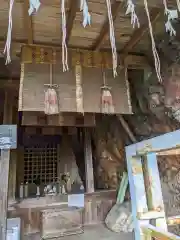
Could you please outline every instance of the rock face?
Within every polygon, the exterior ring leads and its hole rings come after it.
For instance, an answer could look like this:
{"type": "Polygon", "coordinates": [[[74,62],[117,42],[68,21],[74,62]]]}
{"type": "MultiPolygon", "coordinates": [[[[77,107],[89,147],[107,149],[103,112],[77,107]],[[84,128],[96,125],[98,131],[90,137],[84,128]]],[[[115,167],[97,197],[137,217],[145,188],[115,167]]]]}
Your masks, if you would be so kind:
{"type": "Polygon", "coordinates": [[[123,232],[127,233],[128,232],[132,232],[134,228],[133,224],[133,220],[131,212],[131,203],[129,202],[125,202],[122,204],[115,204],[108,214],[105,220],[105,223],[108,228],[113,231],[119,233],[119,232],[123,232]]]}
{"type": "MultiPolygon", "coordinates": [[[[133,115],[126,115],[124,117],[137,140],[139,141],[154,137],[180,128],[180,43],[168,36],[163,36],[158,44],[158,47],[161,59],[161,67],[163,80],[162,84],[158,83],[155,71],[151,69],[147,69],[145,72],[138,70],[132,70],[128,72],[132,101],[133,115]]],[[[104,116],[103,118],[97,118],[97,126],[95,130],[94,138],[96,149],[96,155],[97,173],[98,179],[103,179],[98,181],[99,187],[116,188],[118,187],[119,177],[126,168],[126,163],[123,148],[124,150],[124,145],[128,145],[132,143],[118,121],[116,117],[108,117],[104,116]]],[[[177,154],[172,156],[164,156],[158,157],[158,161],[163,191],[166,213],[169,216],[180,214],[180,158],[177,154]]],[[[180,234],[180,230],[178,226],[170,229],[170,231],[180,234]]]]}
{"type": "MultiPolygon", "coordinates": [[[[157,136],[180,128],[180,50],[180,43],[169,37],[163,39],[159,44],[159,50],[161,58],[161,67],[163,79],[163,83],[159,84],[157,81],[156,75],[153,71],[147,70],[144,79],[141,72],[136,72],[136,80],[134,80],[134,72],[130,72],[130,81],[132,89],[132,94],[134,114],[133,116],[126,116],[127,121],[134,134],[139,141],[157,136]]],[[[158,157],[159,169],[160,170],[162,186],[166,212],[167,216],[171,216],[180,214],[180,156],[176,155],[171,156],[164,156],[158,157]]],[[[171,227],[170,231],[180,235],[180,230],[179,226],[175,227],[171,227]]]]}

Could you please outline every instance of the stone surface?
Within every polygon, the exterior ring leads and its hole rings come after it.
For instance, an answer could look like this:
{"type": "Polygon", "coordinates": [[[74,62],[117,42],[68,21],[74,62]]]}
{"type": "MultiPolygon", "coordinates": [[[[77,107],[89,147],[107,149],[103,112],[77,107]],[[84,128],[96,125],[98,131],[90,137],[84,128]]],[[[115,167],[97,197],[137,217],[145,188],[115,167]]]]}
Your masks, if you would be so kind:
{"type": "MultiPolygon", "coordinates": [[[[128,240],[133,240],[133,234],[131,233],[116,233],[112,232],[102,225],[97,225],[93,226],[85,227],[84,232],[83,234],[70,236],[65,237],[57,239],[51,239],[54,240],[90,240],[94,239],[103,240],[121,240],[119,239],[128,240]]],[[[26,237],[22,240],[41,240],[40,235],[36,234],[29,237],[26,237]]]]}
{"type": "Polygon", "coordinates": [[[134,231],[133,230],[133,220],[131,212],[131,203],[129,202],[125,202],[121,204],[116,203],[112,208],[108,214],[105,220],[105,223],[108,228],[114,232],[118,232],[117,233],[121,232],[125,232],[125,233],[134,231]]]}

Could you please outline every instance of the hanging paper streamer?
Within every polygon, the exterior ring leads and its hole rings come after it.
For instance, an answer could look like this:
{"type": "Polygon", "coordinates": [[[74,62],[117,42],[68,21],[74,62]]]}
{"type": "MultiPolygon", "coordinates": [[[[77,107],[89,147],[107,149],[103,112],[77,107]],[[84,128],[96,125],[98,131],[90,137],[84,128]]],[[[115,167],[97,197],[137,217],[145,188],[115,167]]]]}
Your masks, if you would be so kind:
{"type": "Polygon", "coordinates": [[[111,7],[111,2],[110,0],[106,0],[108,12],[109,23],[110,35],[110,40],[112,52],[113,66],[113,74],[115,78],[117,75],[117,54],[115,40],[114,27],[112,14],[111,7]]]}
{"type": "Polygon", "coordinates": [[[83,11],[83,26],[86,27],[86,26],[91,24],[91,16],[88,10],[88,8],[87,1],[85,0],[81,0],[80,12],[81,11],[83,11]]]}
{"type": "Polygon", "coordinates": [[[165,10],[165,14],[167,17],[167,23],[166,21],[165,26],[166,32],[169,32],[170,34],[170,36],[176,35],[176,31],[173,27],[171,21],[177,19],[178,17],[178,11],[176,10],[172,10],[168,9],[167,5],[167,1],[165,0],[163,0],[163,2],[165,10]]]}
{"type": "Polygon", "coordinates": [[[114,112],[114,108],[112,96],[111,92],[111,88],[106,85],[106,81],[105,72],[103,72],[103,86],[101,88],[101,112],[105,114],[113,114],[114,112]]]}
{"type": "Polygon", "coordinates": [[[135,27],[136,24],[138,28],[140,27],[140,23],[135,11],[135,5],[132,0],[127,0],[127,6],[126,15],[131,14],[131,23],[134,29],[135,27]]]}
{"type": "Polygon", "coordinates": [[[61,5],[62,21],[62,56],[63,72],[64,72],[69,70],[68,63],[68,55],[66,41],[66,17],[65,4],[65,0],[63,0],[61,1],[61,5]]]}
{"type": "Polygon", "coordinates": [[[153,35],[153,31],[151,22],[150,17],[150,15],[148,7],[147,0],[144,0],[144,4],[146,13],[147,15],[149,28],[150,34],[151,39],[152,49],[153,54],[155,63],[155,68],[158,80],[160,81],[158,82],[162,82],[162,79],[160,69],[160,61],[158,53],[156,48],[155,41],[153,35]]]}
{"type": "Polygon", "coordinates": [[[6,54],[6,64],[10,63],[11,61],[10,53],[11,43],[12,27],[12,12],[14,1],[15,0],[10,0],[9,12],[9,16],[8,29],[6,42],[4,50],[4,54],[6,54]]]}
{"type": "Polygon", "coordinates": [[[29,6],[30,6],[28,11],[29,15],[33,15],[32,14],[34,11],[37,12],[41,4],[39,0],[29,0],[29,6]]]}

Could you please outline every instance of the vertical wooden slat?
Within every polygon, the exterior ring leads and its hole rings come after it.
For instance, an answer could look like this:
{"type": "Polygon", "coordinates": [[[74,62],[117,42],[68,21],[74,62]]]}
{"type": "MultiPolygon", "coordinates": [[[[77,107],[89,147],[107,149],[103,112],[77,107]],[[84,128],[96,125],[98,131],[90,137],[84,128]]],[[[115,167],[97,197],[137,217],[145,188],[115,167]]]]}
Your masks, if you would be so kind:
{"type": "Polygon", "coordinates": [[[2,240],[6,240],[6,233],[7,219],[7,215],[8,191],[8,185],[9,169],[10,151],[11,150],[1,150],[0,170],[0,239],[2,240]]]}
{"type": "Polygon", "coordinates": [[[141,232],[140,228],[141,224],[148,224],[150,220],[139,220],[139,215],[145,212],[148,212],[148,208],[147,204],[146,195],[145,189],[143,172],[142,163],[141,157],[131,157],[135,155],[136,155],[136,148],[135,144],[130,146],[126,147],[126,158],[127,162],[128,174],[130,189],[131,199],[132,209],[132,213],[134,222],[135,234],[135,238],[136,240],[140,240],[142,239],[141,232]]]}
{"type": "MultiPolygon", "coordinates": [[[[164,210],[163,196],[162,195],[161,184],[160,180],[158,167],[156,153],[148,153],[145,161],[144,162],[146,171],[144,171],[145,182],[147,197],[147,199],[149,210],[160,212],[160,211],[163,212],[164,210]]],[[[167,225],[165,215],[165,211],[164,213],[164,218],[158,218],[155,220],[155,224],[158,228],[159,227],[165,231],[167,231],[167,225]]]]}
{"type": "Polygon", "coordinates": [[[88,128],[85,128],[84,131],[84,145],[85,165],[86,181],[86,190],[89,194],[90,193],[94,192],[94,182],[93,165],[92,152],[91,139],[90,132],[88,128]]]}
{"type": "MultiPolygon", "coordinates": [[[[15,199],[16,179],[16,157],[17,152],[14,148],[13,150],[10,150],[10,156],[9,179],[8,196],[8,200],[10,204],[13,203],[14,203],[15,199]]],[[[5,93],[4,106],[3,123],[4,124],[12,124],[13,122],[13,117],[14,111],[13,113],[14,100],[14,96],[11,91],[6,90],[5,93]]]]}

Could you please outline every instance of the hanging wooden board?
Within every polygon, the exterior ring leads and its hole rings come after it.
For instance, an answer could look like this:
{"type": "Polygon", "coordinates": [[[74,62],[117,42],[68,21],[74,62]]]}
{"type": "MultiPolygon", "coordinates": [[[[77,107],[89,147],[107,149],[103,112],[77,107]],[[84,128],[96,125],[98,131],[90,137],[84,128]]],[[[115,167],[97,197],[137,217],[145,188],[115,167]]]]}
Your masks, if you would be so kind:
{"type": "MultiPolygon", "coordinates": [[[[21,101],[19,101],[19,111],[35,111],[44,112],[44,84],[49,84],[49,64],[46,68],[44,64],[24,64],[23,81],[21,78],[19,97],[21,101]]],[[[57,92],[59,104],[59,108],[60,112],[77,112],[76,89],[76,85],[75,68],[71,69],[67,72],[63,73],[60,63],[53,65],[53,84],[58,84],[57,92]]],[[[83,95],[82,99],[83,105],[83,109],[85,113],[101,113],[101,88],[103,84],[102,70],[99,68],[82,68],[82,91],[83,95]]],[[[128,82],[126,78],[125,69],[119,69],[118,77],[114,78],[112,74],[112,70],[106,70],[106,84],[111,88],[111,92],[114,106],[115,114],[132,114],[129,98],[129,91],[128,82]]]]}
{"type": "Polygon", "coordinates": [[[84,116],[76,113],[63,113],[58,115],[50,116],[46,116],[45,114],[37,112],[23,112],[22,119],[22,125],[27,126],[55,126],[78,127],[92,127],[96,125],[95,114],[89,113],[84,114],[84,116]]]}
{"type": "Polygon", "coordinates": [[[96,123],[95,118],[95,114],[87,113],[83,115],[80,115],[76,113],[63,113],[58,115],[50,116],[46,116],[45,114],[37,112],[23,112],[22,119],[22,125],[27,126],[61,126],[80,127],[91,127],[95,126],[96,123]]]}

